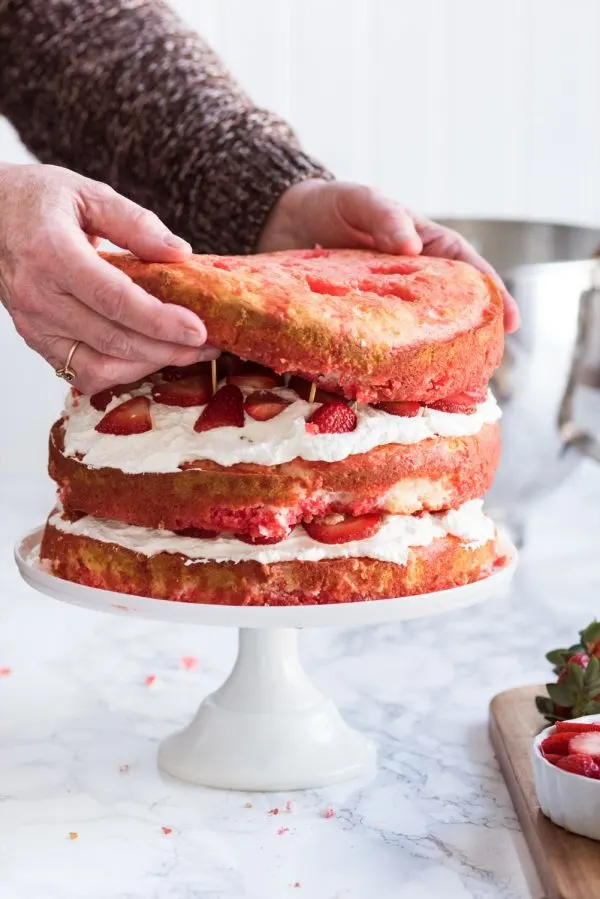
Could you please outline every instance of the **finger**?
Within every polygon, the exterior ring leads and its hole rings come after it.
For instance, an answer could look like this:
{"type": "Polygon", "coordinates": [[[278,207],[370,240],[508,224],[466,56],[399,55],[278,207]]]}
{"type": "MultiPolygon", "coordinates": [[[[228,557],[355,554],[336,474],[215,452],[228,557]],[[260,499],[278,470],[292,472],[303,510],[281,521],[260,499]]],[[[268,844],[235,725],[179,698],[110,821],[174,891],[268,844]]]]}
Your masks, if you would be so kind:
{"type": "Polygon", "coordinates": [[[66,292],[102,316],[125,327],[151,338],[185,346],[199,347],[206,342],[206,329],[201,320],[191,311],[179,306],[163,303],[132,282],[126,274],[100,257],[90,245],[81,231],[70,231],[63,239],[60,249],[60,275],[56,282],[57,290],[66,292]]]}
{"type": "Polygon", "coordinates": [[[504,325],[506,333],[511,333],[517,330],[520,324],[520,313],[516,302],[507,289],[498,273],[475,249],[461,234],[425,219],[416,219],[416,224],[423,243],[423,255],[441,258],[454,259],[468,263],[493,279],[501,293],[504,305],[504,325]]]}
{"type": "MultiPolygon", "coordinates": [[[[98,352],[81,342],[77,347],[71,359],[70,366],[75,375],[71,384],[85,394],[93,394],[115,385],[133,383],[155,372],[157,367],[146,362],[136,362],[114,358],[98,352]]],[[[73,345],[73,339],[58,336],[45,338],[41,341],[38,350],[56,371],[64,366],[73,345]]]]}
{"type": "MultiPolygon", "coordinates": [[[[51,329],[54,335],[80,340],[93,349],[104,355],[136,362],[153,363],[156,369],[169,365],[188,365],[205,358],[205,345],[201,348],[186,347],[164,341],[152,339],[130,329],[121,326],[105,318],[72,297],[61,295],[50,297],[53,312],[51,329]]],[[[42,334],[48,327],[47,323],[42,323],[36,328],[42,334]]]]}
{"type": "Polygon", "coordinates": [[[507,333],[513,333],[520,327],[520,315],[517,303],[511,295],[504,284],[500,276],[492,266],[482,257],[476,251],[469,242],[463,239],[461,242],[461,247],[459,255],[452,257],[471,264],[480,271],[490,276],[495,282],[501,293],[504,305],[504,328],[507,333]]]}
{"type": "Polygon", "coordinates": [[[154,213],[125,198],[108,186],[91,180],[86,180],[80,194],[79,203],[80,223],[86,232],[109,240],[121,248],[129,250],[144,261],[166,262],[183,261],[191,256],[192,250],[188,242],[173,234],[154,213]]]}
{"type": "Polygon", "coordinates": [[[371,236],[376,249],[382,252],[398,254],[416,255],[420,253],[422,248],[422,241],[415,227],[412,216],[408,210],[370,188],[354,185],[338,185],[339,190],[337,200],[341,215],[352,227],[371,236]]]}

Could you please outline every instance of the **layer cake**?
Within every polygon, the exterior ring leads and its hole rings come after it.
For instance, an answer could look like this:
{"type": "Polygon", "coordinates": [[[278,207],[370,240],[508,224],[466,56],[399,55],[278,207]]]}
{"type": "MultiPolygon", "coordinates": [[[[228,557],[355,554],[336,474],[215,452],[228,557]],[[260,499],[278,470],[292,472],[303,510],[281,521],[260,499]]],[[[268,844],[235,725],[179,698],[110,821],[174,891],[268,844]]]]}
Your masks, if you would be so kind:
{"type": "Polygon", "coordinates": [[[489,489],[499,459],[499,409],[486,384],[502,354],[502,310],[495,286],[468,265],[441,260],[404,258],[354,251],[316,251],[243,257],[196,257],[185,265],[152,265],[120,253],[109,258],[162,300],[187,305],[203,317],[212,343],[225,350],[214,373],[208,362],[184,369],[165,369],[141,382],[85,397],[72,390],[50,436],[50,474],[58,484],[58,504],[47,525],[40,555],[57,576],[104,589],[178,601],[254,605],[281,605],[383,599],[463,585],[486,576],[505,563],[493,524],[483,511],[480,499],[489,489]]]}

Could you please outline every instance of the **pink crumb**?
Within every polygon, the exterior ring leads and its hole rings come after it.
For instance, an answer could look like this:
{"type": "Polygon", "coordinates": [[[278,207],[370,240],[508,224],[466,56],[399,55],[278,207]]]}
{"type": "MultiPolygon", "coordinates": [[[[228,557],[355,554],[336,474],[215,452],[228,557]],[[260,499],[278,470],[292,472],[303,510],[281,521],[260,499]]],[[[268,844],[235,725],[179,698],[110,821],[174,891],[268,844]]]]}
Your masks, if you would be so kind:
{"type": "Polygon", "coordinates": [[[334,818],[336,813],[335,812],[333,808],[329,807],[330,808],[326,808],[322,813],[322,816],[327,819],[334,818]]]}
{"type": "Polygon", "coordinates": [[[291,812],[294,810],[294,806],[293,801],[289,800],[286,803],[285,807],[285,811],[287,812],[291,812]]]}
{"type": "Polygon", "coordinates": [[[198,659],[193,656],[183,656],[181,659],[181,665],[184,669],[188,670],[192,670],[198,667],[198,659]]]}
{"type": "Polygon", "coordinates": [[[299,882],[295,882],[293,885],[294,888],[301,888],[301,883],[299,882]]]}
{"type": "Polygon", "coordinates": [[[12,675],[12,668],[10,667],[0,667],[0,677],[7,677],[12,675]]]}
{"type": "Polygon", "coordinates": [[[289,828],[287,827],[282,827],[278,829],[277,834],[278,835],[280,836],[289,833],[289,828]]]}
{"type": "Polygon", "coordinates": [[[121,773],[125,773],[129,772],[130,768],[131,767],[127,764],[124,764],[119,767],[120,774],[121,773]]]}
{"type": "Polygon", "coordinates": [[[156,679],[156,675],[155,674],[151,674],[146,676],[145,681],[146,686],[151,686],[155,683],[156,679]]]}
{"type": "Polygon", "coordinates": [[[166,835],[168,835],[172,833],[172,828],[164,826],[162,826],[161,829],[162,833],[166,835]]]}
{"type": "Polygon", "coordinates": [[[277,808],[272,808],[268,813],[269,815],[274,816],[278,815],[279,813],[279,809],[277,808]]]}

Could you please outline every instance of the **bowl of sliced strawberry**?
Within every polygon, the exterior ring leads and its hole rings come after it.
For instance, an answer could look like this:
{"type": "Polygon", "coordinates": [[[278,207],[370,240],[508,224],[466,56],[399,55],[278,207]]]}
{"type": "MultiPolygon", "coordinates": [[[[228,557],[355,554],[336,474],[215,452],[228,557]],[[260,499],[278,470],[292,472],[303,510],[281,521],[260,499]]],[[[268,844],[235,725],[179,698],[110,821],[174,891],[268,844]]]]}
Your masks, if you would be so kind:
{"type": "Polygon", "coordinates": [[[591,715],[572,720],[559,721],[544,730],[536,737],[532,750],[534,784],[542,812],[554,823],[573,833],[600,841],[600,715],[591,715]]]}

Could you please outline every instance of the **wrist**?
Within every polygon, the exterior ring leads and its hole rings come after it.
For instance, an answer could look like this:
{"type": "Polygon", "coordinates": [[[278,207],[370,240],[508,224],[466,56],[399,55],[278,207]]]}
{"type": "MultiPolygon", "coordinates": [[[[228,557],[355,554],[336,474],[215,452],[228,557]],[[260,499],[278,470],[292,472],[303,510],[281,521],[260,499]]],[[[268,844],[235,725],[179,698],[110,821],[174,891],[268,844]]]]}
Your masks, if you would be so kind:
{"type": "Polygon", "coordinates": [[[313,178],[294,184],[283,193],[275,205],[266,222],[260,237],[257,247],[257,252],[268,252],[281,249],[290,249],[308,247],[312,245],[310,230],[310,220],[311,216],[307,215],[307,210],[316,196],[328,182],[320,178],[313,178]]]}

